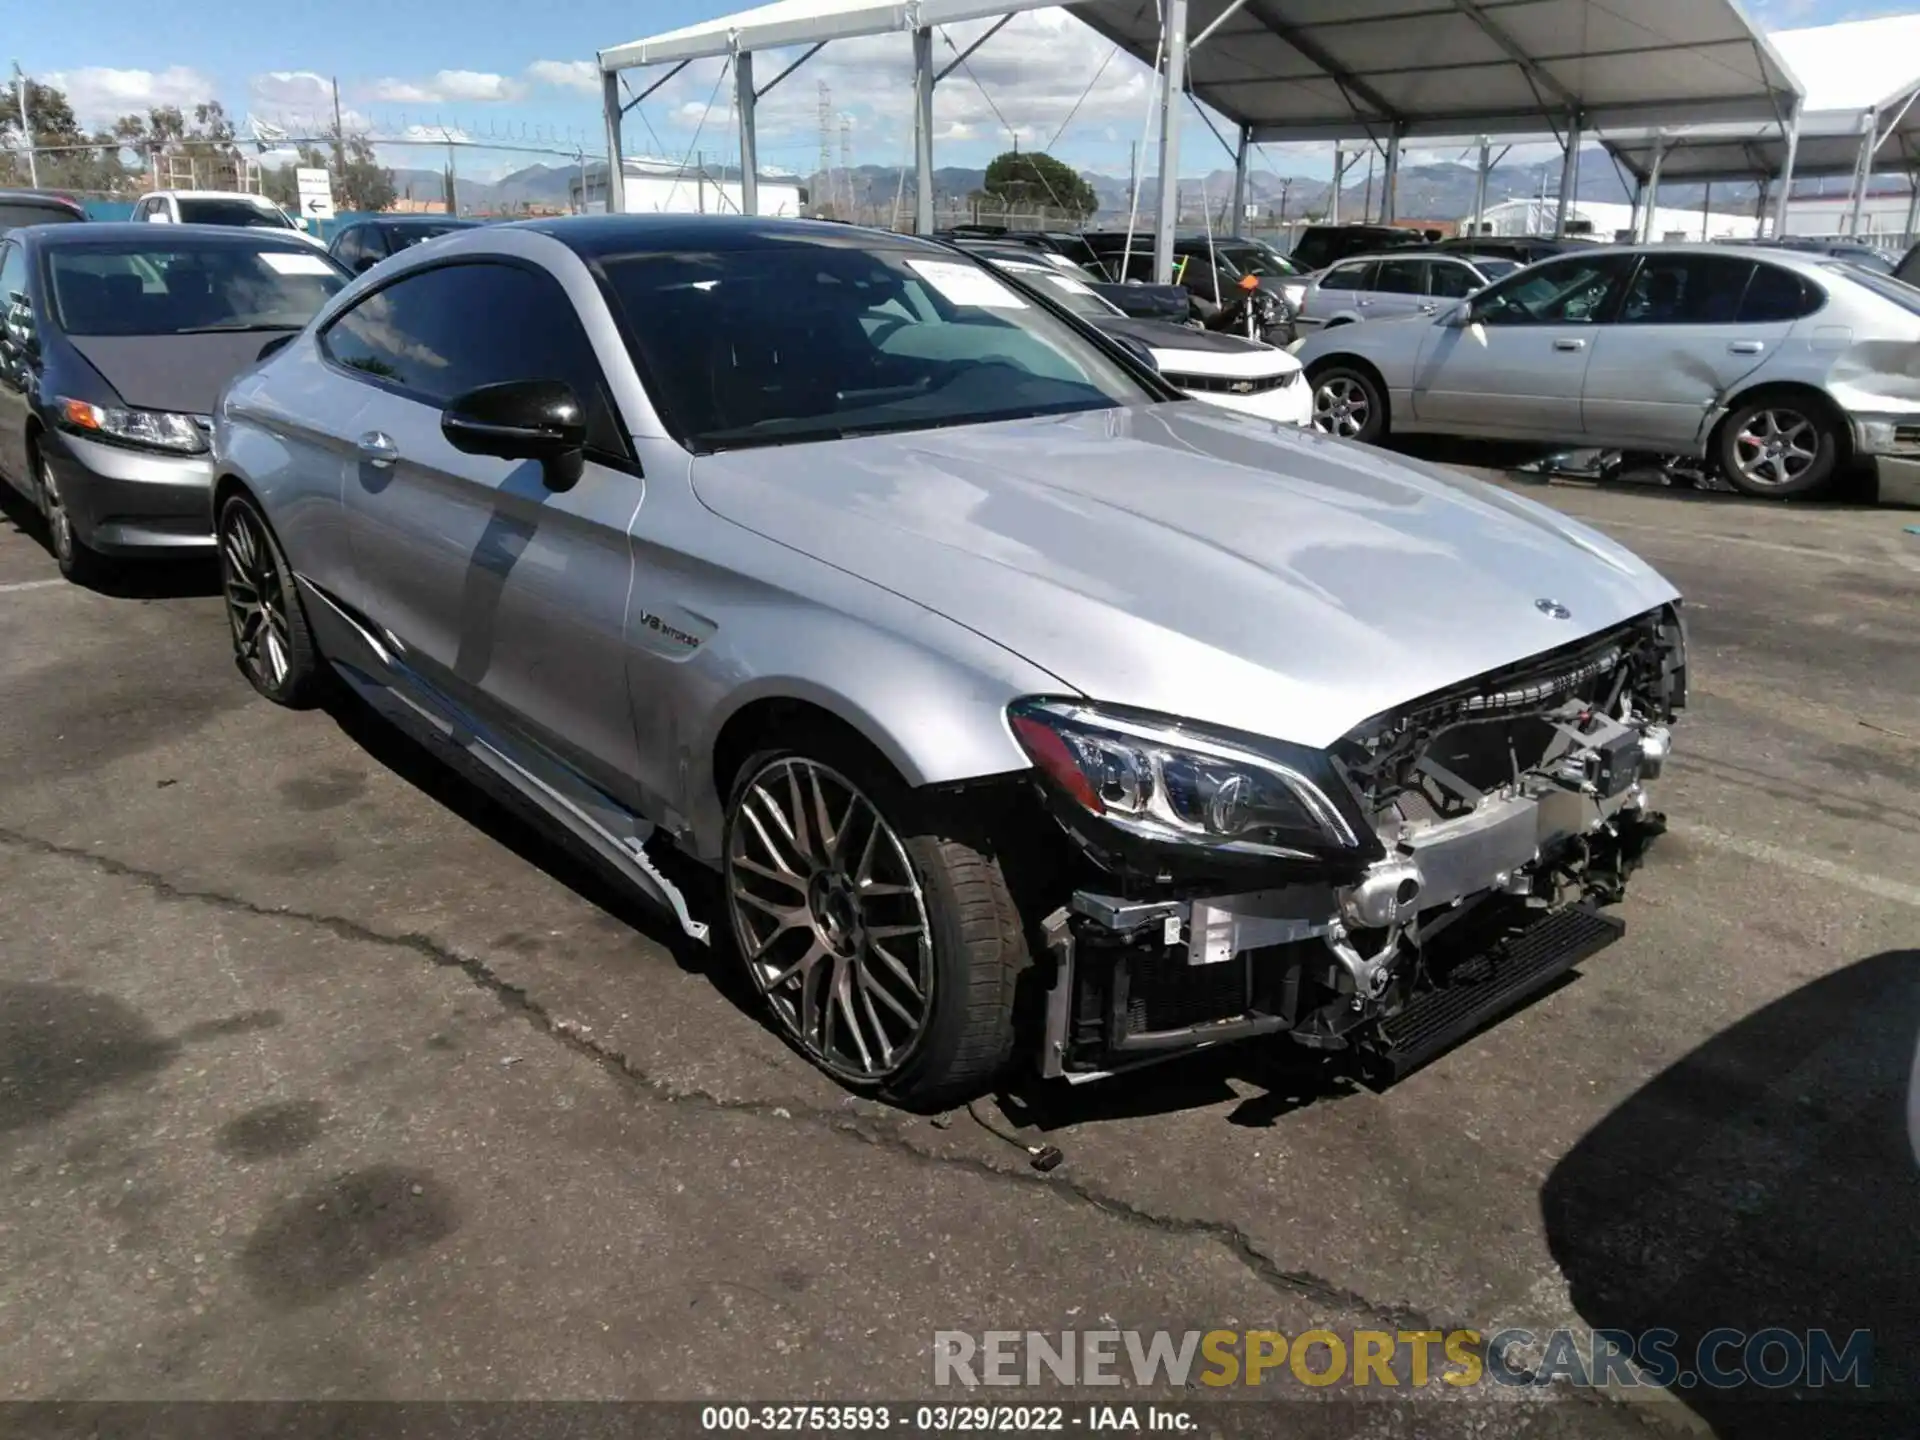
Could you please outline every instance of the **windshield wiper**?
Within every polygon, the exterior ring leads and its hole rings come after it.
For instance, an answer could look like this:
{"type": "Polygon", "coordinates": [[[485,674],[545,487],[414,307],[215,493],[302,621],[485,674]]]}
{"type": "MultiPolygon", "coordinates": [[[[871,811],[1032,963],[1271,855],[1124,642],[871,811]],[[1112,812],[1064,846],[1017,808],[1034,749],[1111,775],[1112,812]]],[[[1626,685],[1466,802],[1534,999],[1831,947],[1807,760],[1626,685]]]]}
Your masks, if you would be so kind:
{"type": "Polygon", "coordinates": [[[304,322],[293,323],[285,322],[222,322],[211,324],[189,327],[173,332],[177,334],[236,333],[275,331],[296,331],[304,328],[304,322]]]}

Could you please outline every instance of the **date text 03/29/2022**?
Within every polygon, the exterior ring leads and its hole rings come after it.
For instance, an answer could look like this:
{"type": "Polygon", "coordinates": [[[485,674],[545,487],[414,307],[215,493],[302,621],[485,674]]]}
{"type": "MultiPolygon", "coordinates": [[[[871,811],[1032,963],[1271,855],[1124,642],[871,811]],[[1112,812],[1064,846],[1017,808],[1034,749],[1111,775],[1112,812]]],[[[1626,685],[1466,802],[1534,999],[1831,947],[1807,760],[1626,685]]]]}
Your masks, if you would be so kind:
{"type": "Polygon", "coordinates": [[[701,1430],[724,1432],[865,1432],[1030,1434],[1075,1431],[1132,1435],[1156,1432],[1174,1434],[1196,1430],[1199,1424],[1186,1409],[1164,1404],[958,1404],[906,1405],[720,1405],[703,1407],[700,1419],[701,1430]]]}

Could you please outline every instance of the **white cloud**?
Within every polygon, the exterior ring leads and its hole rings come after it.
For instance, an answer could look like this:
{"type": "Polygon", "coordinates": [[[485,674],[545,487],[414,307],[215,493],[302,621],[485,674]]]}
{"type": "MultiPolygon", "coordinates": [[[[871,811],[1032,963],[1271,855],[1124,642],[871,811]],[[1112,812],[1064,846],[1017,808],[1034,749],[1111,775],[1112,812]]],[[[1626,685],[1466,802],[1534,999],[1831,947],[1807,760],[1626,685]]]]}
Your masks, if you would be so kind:
{"type": "Polygon", "coordinates": [[[596,62],[584,60],[537,60],[528,65],[526,72],[528,78],[535,83],[556,88],[570,89],[597,96],[601,89],[601,72],[596,62]]]}
{"type": "Polygon", "coordinates": [[[410,80],[389,77],[376,80],[366,90],[367,97],[373,101],[397,104],[469,103],[497,103],[514,101],[524,97],[526,86],[517,79],[493,73],[462,70],[441,70],[428,79],[410,80]]]}
{"type": "Polygon", "coordinates": [[[189,67],[173,66],[161,71],[91,67],[38,77],[63,91],[80,123],[91,128],[110,124],[123,115],[144,112],[153,107],[174,106],[184,109],[216,99],[216,86],[209,77],[189,67]]]}

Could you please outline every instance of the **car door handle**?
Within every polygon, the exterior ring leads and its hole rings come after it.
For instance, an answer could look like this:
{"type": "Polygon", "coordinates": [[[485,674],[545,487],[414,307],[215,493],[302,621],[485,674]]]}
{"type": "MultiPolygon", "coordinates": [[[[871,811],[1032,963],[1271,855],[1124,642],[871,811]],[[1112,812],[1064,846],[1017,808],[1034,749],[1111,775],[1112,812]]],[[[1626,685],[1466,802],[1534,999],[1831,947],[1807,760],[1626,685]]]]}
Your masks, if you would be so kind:
{"type": "Polygon", "coordinates": [[[1431,314],[1435,312],[1437,308],[1436,304],[1432,303],[1421,303],[1418,308],[1419,312],[1425,314],[1431,314]]]}
{"type": "Polygon", "coordinates": [[[1584,350],[1587,342],[1581,338],[1560,338],[1553,341],[1553,348],[1557,351],[1575,352],[1584,350]]]}
{"type": "Polygon", "coordinates": [[[1733,341],[1728,346],[1729,353],[1739,355],[1755,355],[1763,353],[1765,347],[1763,342],[1755,341],[1733,341]]]}
{"type": "Polygon", "coordinates": [[[1356,301],[1357,306],[1363,308],[1370,306],[1373,302],[1367,299],[1363,298],[1356,301]]]}
{"type": "Polygon", "coordinates": [[[357,449],[362,459],[368,463],[378,466],[392,465],[398,459],[398,450],[393,440],[383,432],[373,431],[361,435],[357,442],[357,449]]]}

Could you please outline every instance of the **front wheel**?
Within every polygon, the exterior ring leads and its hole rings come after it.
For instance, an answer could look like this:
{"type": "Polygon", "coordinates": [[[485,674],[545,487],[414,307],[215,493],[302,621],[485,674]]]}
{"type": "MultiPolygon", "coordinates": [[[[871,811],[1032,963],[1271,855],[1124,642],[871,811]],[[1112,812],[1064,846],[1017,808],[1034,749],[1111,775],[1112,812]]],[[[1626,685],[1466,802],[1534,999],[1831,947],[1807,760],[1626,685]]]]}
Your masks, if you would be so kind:
{"type": "Polygon", "coordinates": [[[1719,458],[1723,474],[1736,489],[1753,497],[1778,499],[1815,494],[1826,487],[1835,473],[1842,448],[1839,426],[1824,408],[1796,397],[1762,398],[1742,406],[1729,416],[1720,431],[1719,458]]]}
{"type": "Polygon", "coordinates": [[[39,505],[48,527],[51,546],[61,574],[71,582],[88,587],[97,586],[110,578],[113,570],[112,562],[89,546],[79,537],[60,491],[57,478],[51,465],[43,454],[36,457],[38,473],[39,505]]]}
{"type": "Polygon", "coordinates": [[[990,1087],[1012,1057],[1015,982],[1028,961],[1021,923],[997,860],[928,812],[905,786],[849,747],[823,743],[798,749],[764,752],[747,760],[734,787],[726,815],[725,876],[732,933],[755,988],[784,1033],[812,1062],[844,1084],[916,1110],[938,1109],[973,1098],[990,1087]]]}
{"type": "Polygon", "coordinates": [[[1336,364],[1317,370],[1311,378],[1313,389],[1313,427],[1321,432],[1366,443],[1375,443],[1386,434],[1387,416],[1384,398],[1372,376],[1360,369],[1336,364]]]}
{"type": "Polygon", "coordinates": [[[236,493],[220,509],[217,532],[221,577],[236,661],[244,676],[263,697],[288,708],[307,708],[321,697],[326,676],[323,660],[309,630],[290,567],[263,514],[248,496],[236,493]]]}

